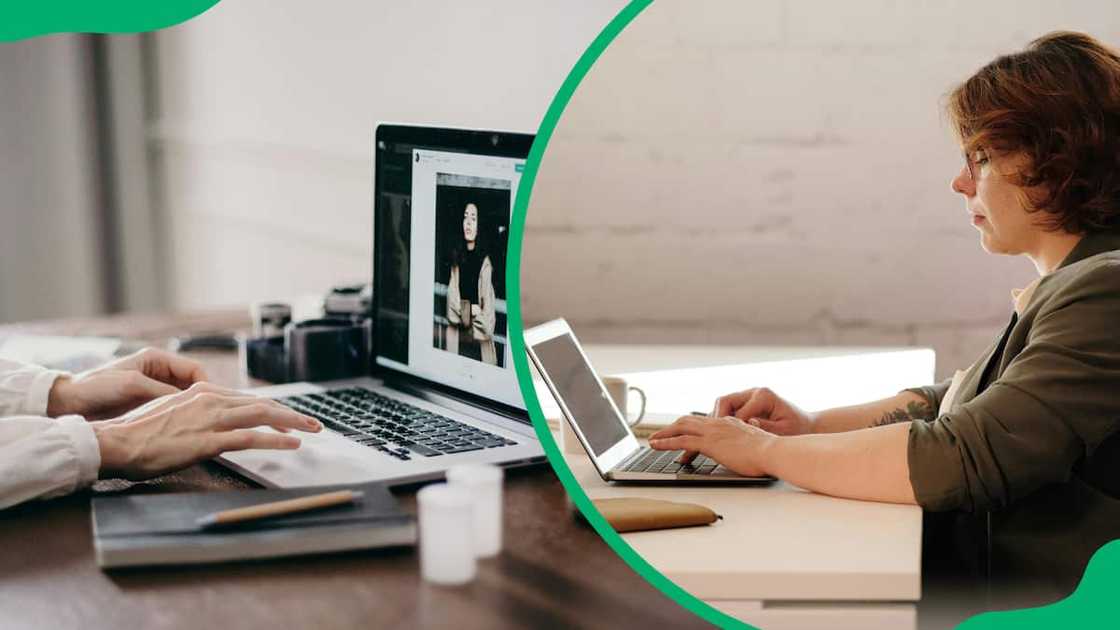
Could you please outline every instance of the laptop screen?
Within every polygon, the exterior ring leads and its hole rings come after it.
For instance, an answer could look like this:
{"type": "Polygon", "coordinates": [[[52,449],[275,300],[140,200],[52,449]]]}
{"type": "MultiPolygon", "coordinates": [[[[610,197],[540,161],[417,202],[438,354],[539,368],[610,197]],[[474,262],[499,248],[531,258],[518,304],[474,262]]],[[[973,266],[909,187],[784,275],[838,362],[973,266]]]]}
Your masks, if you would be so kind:
{"type": "Polygon", "coordinates": [[[508,340],[506,293],[506,265],[511,211],[533,136],[522,134],[380,125],[377,132],[375,158],[375,233],[374,238],[375,364],[489,402],[495,402],[523,411],[525,407],[514,372],[508,340]]]}
{"type": "Polygon", "coordinates": [[[541,369],[547,376],[596,457],[600,456],[631,434],[597,376],[584,357],[571,334],[562,334],[534,344],[532,348],[541,369]]]}

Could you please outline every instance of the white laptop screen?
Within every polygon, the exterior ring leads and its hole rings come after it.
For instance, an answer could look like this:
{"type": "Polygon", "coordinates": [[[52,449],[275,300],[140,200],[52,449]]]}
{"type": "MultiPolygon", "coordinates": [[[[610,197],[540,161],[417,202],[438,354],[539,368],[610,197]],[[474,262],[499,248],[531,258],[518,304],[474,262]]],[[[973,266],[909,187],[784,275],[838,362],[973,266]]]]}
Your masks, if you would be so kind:
{"type": "Polygon", "coordinates": [[[532,345],[541,370],[547,375],[560,401],[565,406],[597,458],[628,437],[629,432],[605,389],[570,334],[562,334],[532,345]]]}
{"type": "Polygon", "coordinates": [[[523,157],[472,153],[458,149],[378,141],[378,208],[375,246],[376,305],[377,347],[376,364],[520,409],[525,408],[514,372],[508,340],[506,296],[506,259],[511,211],[525,161],[523,157]]]}

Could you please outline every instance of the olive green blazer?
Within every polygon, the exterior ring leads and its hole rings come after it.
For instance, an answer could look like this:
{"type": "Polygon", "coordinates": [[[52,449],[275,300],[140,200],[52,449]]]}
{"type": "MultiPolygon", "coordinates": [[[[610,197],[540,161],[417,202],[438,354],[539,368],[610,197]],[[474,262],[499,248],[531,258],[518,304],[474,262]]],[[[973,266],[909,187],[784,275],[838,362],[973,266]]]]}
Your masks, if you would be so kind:
{"type": "MultiPolygon", "coordinates": [[[[916,420],[911,425],[908,447],[910,477],[918,503],[928,511],[951,511],[984,515],[991,582],[1050,581],[1059,595],[1075,588],[1091,555],[1103,544],[1120,536],[1120,351],[1120,234],[1092,234],[1085,236],[1055,271],[1040,279],[1031,298],[997,341],[966,371],[948,409],[934,420],[916,420]]],[[[937,410],[948,388],[949,382],[913,390],[924,395],[932,408],[937,410]]]]}

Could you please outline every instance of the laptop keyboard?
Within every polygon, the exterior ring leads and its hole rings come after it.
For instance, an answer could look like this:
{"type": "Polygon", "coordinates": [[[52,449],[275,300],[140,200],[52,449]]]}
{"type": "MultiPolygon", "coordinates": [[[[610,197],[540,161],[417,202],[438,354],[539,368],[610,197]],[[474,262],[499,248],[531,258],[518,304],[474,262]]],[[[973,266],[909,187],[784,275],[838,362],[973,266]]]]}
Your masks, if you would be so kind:
{"type": "Polygon", "coordinates": [[[278,398],[278,402],[319,420],[326,426],[353,441],[406,461],[415,456],[433,457],[512,445],[516,442],[418,407],[360,388],[349,388],[319,393],[278,398]]]}
{"type": "Polygon", "coordinates": [[[689,465],[682,465],[676,461],[685,451],[661,451],[643,447],[642,452],[621,470],[625,472],[637,472],[667,474],[710,474],[718,466],[717,462],[703,455],[698,455],[689,465]]]}

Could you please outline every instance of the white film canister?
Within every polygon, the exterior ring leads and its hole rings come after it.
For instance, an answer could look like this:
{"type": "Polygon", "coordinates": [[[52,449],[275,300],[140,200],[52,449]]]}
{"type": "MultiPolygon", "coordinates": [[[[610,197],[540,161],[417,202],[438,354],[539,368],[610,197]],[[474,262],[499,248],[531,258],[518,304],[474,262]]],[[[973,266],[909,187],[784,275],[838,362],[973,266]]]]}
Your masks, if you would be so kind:
{"type": "Polygon", "coordinates": [[[433,583],[452,585],[470,582],[476,575],[476,558],[473,545],[473,498],[467,489],[440,483],[426,486],[417,493],[420,534],[420,564],[422,579],[433,583]]]}
{"type": "Polygon", "coordinates": [[[473,464],[451,467],[447,473],[448,484],[453,487],[460,488],[469,493],[473,502],[473,537],[475,554],[479,557],[490,557],[498,554],[502,546],[503,515],[502,488],[503,470],[497,466],[482,464],[473,464]]]}

